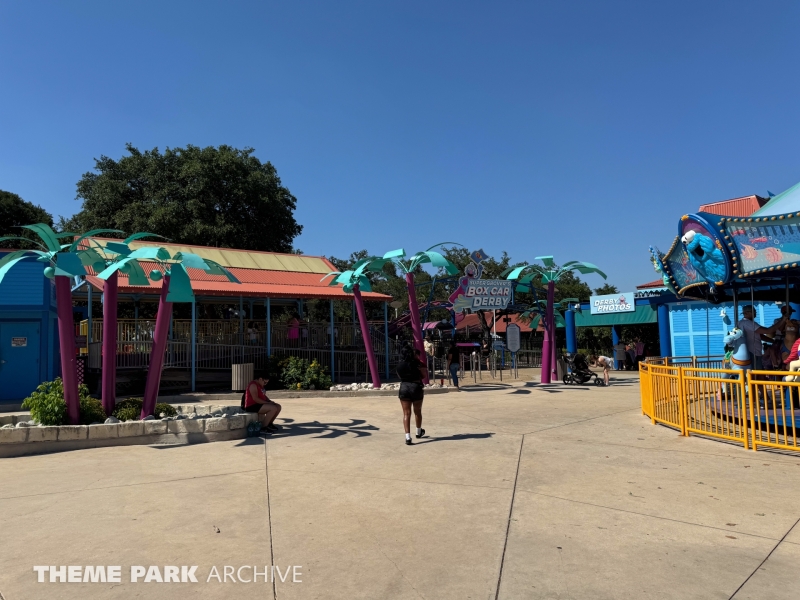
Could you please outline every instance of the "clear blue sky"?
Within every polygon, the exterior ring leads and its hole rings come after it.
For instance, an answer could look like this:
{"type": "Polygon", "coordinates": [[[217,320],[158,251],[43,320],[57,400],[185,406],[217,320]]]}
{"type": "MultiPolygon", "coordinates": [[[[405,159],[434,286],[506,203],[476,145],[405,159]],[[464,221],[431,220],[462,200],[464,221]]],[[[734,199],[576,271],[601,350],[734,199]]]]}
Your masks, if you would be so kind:
{"type": "MultiPolygon", "coordinates": [[[[557,261],[590,260],[608,272],[610,281],[625,291],[656,277],[648,260],[648,244],[669,247],[682,214],[696,210],[700,203],[756,193],[779,192],[800,180],[798,86],[800,4],[793,2],[305,2],[2,2],[0,11],[0,186],[61,215],[76,213],[75,184],[101,154],[119,159],[127,141],[142,149],[189,144],[251,146],[262,161],[270,160],[298,201],[296,216],[305,229],[295,244],[306,253],[344,256],[363,247],[376,254],[401,246],[411,252],[450,239],[495,255],[506,249],[516,261],[553,253],[557,261]]],[[[590,274],[586,280],[595,288],[602,280],[590,274]]]]}

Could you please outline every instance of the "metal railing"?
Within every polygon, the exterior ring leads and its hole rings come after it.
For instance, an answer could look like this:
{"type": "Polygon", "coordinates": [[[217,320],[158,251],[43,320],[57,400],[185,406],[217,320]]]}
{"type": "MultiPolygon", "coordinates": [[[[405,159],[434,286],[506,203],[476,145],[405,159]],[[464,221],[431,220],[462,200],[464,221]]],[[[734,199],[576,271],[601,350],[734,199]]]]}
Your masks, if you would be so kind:
{"type": "Polygon", "coordinates": [[[650,361],[640,364],[640,390],[642,411],[654,424],[659,423],[678,429],[682,435],[696,434],[741,443],[746,448],[756,450],[760,447],[794,451],[800,451],[798,436],[800,432],[800,382],[775,380],[776,376],[783,376],[786,372],[717,369],[707,366],[714,360],[705,360],[695,367],[658,365],[650,361]]]}

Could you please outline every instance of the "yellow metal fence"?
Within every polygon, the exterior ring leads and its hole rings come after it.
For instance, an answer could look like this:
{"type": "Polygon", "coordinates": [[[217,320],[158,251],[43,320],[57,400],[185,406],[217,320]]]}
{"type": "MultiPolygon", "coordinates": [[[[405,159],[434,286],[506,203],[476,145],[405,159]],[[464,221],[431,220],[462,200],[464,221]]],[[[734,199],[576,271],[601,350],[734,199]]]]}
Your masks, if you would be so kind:
{"type": "Polygon", "coordinates": [[[706,366],[689,367],[641,363],[640,368],[641,411],[655,424],[660,423],[677,429],[684,435],[696,434],[740,443],[746,448],[756,450],[760,447],[794,451],[800,451],[798,436],[800,432],[800,382],[785,381],[773,371],[749,371],[717,369],[706,366]]]}

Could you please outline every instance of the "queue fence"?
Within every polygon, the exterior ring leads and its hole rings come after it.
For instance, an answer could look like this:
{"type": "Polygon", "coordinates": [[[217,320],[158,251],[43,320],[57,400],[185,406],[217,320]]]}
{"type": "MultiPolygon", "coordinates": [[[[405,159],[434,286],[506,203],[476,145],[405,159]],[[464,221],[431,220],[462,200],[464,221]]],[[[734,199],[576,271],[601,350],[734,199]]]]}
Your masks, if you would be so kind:
{"type": "Polygon", "coordinates": [[[780,380],[774,371],[749,371],[715,368],[715,360],[694,361],[694,366],[678,366],[666,359],[663,365],[648,361],[640,365],[640,393],[642,413],[650,418],[653,424],[659,423],[677,429],[683,436],[698,435],[739,443],[746,449],[770,448],[787,451],[800,451],[800,375],[793,381],[780,380]]]}

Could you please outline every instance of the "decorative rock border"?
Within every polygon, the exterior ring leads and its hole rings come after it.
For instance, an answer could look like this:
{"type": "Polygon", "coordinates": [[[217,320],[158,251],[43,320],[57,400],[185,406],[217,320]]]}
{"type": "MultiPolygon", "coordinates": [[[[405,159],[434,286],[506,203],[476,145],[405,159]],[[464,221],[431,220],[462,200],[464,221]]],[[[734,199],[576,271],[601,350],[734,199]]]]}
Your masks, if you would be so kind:
{"type": "Polygon", "coordinates": [[[89,425],[43,426],[31,422],[19,421],[14,425],[0,426],[0,458],[109,446],[165,444],[189,444],[246,438],[247,424],[258,419],[254,413],[244,413],[236,406],[177,405],[178,415],[174,417],[89,425]]]}

